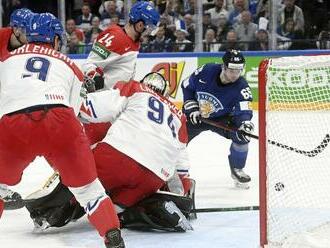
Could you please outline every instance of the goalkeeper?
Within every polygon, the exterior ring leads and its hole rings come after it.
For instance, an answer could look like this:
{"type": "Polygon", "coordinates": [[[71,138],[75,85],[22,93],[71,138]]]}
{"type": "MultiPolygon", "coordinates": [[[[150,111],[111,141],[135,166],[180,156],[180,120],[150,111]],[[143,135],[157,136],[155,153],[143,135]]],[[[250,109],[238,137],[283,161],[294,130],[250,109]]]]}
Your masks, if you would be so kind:
{"type": "Polygon", "coordinates": [[[245,59],[241,52],[236,50],[228,50],[222,58],[224,64],[213,64],[215,63],[206,64],[197,69],[190,77],[183,81],[182,86],[184,104],[183,110],[187,117],[188,142],[203,131],[210,130],[232,141],[228,158],[231,171],[231,176],[238,188],[248,189],[251,178],[243,170],[245,166],[248,153],[248,147],[250,139],[244,133],[252,133],[254,129],[254,125],[251,121],[253,113],[249,106],[252,100],[252,96],[250,88],[246,80],[241,76],[245,63],[245,59]],[[236,129],[237,131],[229,132],[202,122],[202,118],[220,122],[236,129]]]}
{"type": "MultiPolygon", "coordinates": [[[[128,82],[118,82],[113,89],[88,94],[86,103],[81,109],[81,117],[86,121],[109,121],[113,123],[106,136],[93,150],[98,176],[116,205],[116,209],[120,219],[122,227],[129,227],[181,232],[192,229],[187,219],[194,203],[188,193],[193,191],[193,183],[188,176],[189,162],[186,155],[186,118],[179,109],[167,99],[168,91],[168,83],[160,73],[148,73],[140,83],[132,80],[128,82]],[[165,186],[171,193],[155,193],[165,186]]],[[[71,194],[59,181],[59,177],[55,177],[44,188],[30,195],[26,201],[26,205],[37,228],[44,229],[52,226],[59,227],[82,216],[84,213],[71,194]]]]}

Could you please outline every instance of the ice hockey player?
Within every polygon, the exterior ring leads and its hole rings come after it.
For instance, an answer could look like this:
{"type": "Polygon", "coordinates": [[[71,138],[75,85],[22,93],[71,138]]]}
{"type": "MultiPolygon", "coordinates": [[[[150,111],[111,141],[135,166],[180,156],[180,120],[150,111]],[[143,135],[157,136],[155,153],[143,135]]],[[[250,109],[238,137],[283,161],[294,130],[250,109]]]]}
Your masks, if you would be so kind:
{"type": "MultiPolygon", "coordinates": [[[[188,157],[185,149],[187,136],[185,123],[186,119],[182,112],[166,98],[167,92],[167,82],[160,73],[150,73],[144,77],[141,83],[135,81],[125,82],[118,82],[113,89],[88,94],[87,104],[82,108],[81,115],[85,120],[94,121],[109,121],[113,122],[105,138],[93,149],[98,175],[101,182],[109,193],[117,208],[123,226],[128,227],[152,228],[170,231],[183,231],[192,229],[186,218],[192,206],[192,200],[185,196],[190,186],[187,176],[189,165],[188,157]],[[166,182],[169,190],[178,194],[155,194],[166,182]]],[[[38,226],[44,226],[46,220],[46,226],[60,226],[69,220],[77,218],[76,204],[69,198],[64,202],[60,202],[59,195],[66,195],[60,185],[55,187],[61,187],[51,191],[51,195],[39,193],[30,195],[27,205],[33,219],[38,226]]]]}
{"type": "Polygon", "coordinates": [[[131,206],[143,195],[149,195],[157,191],[175,173],[175,168],[189,166],[186,150],[187,135],[186,130],[186,119],[181,110],[177,109],[174,104],[167,99],[168,91],[168,83],[161,74],[153,72],[146,75],[141,83],[133,80],[126,82],[119,81],[112,89],[88,94],[87,100],[83,106],[80,114],[83,119],[92,122],[108,121],[113,123],[106,136],[93,150],[99,176],[105,186],[111,193],[113,201],[125,206],[131,206]],[[124,170],[125,177],[120,176],[124,170]],[[128,191],[124,186],[131,188],[128,191]],[[159,155],[155,156],[157,150],[159,155]]]}
{"type": "MultiPolygon", "coordinates": [[[[129,13],[129,21],[123,28],[117,25],[112,25],[101,33],[97,38],[83,68],[84,72],[96,82],[96,89],[110,89],[119,81],[128,81],[134,78],[137,57],[140,47],[140,40],[142,33],[154,31],[157,27],[160,18],[159,14],[154,7],[150,5],[147,1],[139,1],[133,5],[129,13]]],[[[85,131],[92,144],[102,139],[110,126],[110,123],[94,123],[92,124],[84,124],[85,131]]]]}
{"type": "MultiPolygon", "coordinates": [[[[0,58],[7,55],[11,51],[27,43],[25,34],[26,28],[29,23],[32,16],[33,16],[33,12],[28,9],[22,8],[24,9],[18,9],[13,12],[10,17],[10,27],[0,28],[0,58]]],[[[7,185],[0,184],[0,196],[4,201],[5,205],[5,209],[17,209],[23,207],[24,203],[22,199],[20,194],[11,190],[7,185]]]]}
{"type": "Polygon", "coordinates": [[[252,179],[242,170],[245,166],[248,153],[248,147],[250,140],[243,132],[252,133],[254,129],[254,125],[251,121],[253,112],[249,106],[252,100],[252,96],[250,88],[246,80],[241,76],[245,63],[245,59],[241,52],[236,50],[227,50],[222,58],[224,64],[216,64],[214,63],[206,64],[197,69],[189,78],[183,81],[182,85],[183,97],[184,101],[183,110],[188,119],[187,126],[189,141],[205,130],[210,130],[232,141],[228,158],[232,177],[237,187],[246,189],[249,187],[248,183],[252,179]],[[235,127],[238,131],[234,132],[230,132],[214,127],[202,122],[201,118],[205,118],[221,122],[231,127],[235,127]]]}
{"type": "MultiPolygon", "coordinates": [[[[6,210],[14,209],[18,209],[24,207],[24,202],[20,194],[11,190],[7,185],[0,185],[0,196],[4,201],[4,209],[6,210]]],[[[20,27],[18,31],[20,31],[19,36],[25,37],[24,40],[26,40],[25,33],[26,26],[29,24],[31,19],[34,14],[30,10],[26,9],[22,9],[19,11],[14,11],[11,17],[12,21],[11,22],[14,29],[20,27]]],[[[63,45],[65,45],[65,38],[64,31],[62,25],[58,19],[54,15],[50,13],[43,13],[44,16],[47,15],[52,18],[52,27],[55,33],[58,37],[60,42],[59,45],[59,49],[63,45]]],[[[10,52],[7,50],[5,48],[3,54],[7,54],[10,52]]],[[[8,39],[9,44],[4,47],[10,47],[10,43],[8,39]]],[[[21,44],[24,45],[24,43],[21,44]]],[[[1,33],[1,28],[0,31],[1,33]]]]}
{"type": "Polygon", "coordinates": [[[148,2],[140,1],[133,5],[129,13],[129,21],[123,28],[117,25],[112,25],[101,33],[98,36],[88,57],[86,62],[83,66],[84,73],[96,80],[97,88],[103,85],[98,85],[98,80],[103,80],[99,78],[104,73],[104,88],[109,89],[113,87],[118,81],[128,81],[134,78],[137,57],[140,46],[140,39],[143,32],[151,32],[156,29],[159,21],[159,13],[148,2]]]}
{"type": "MultiPolygon", "coordinates": [[[[125,246],[120,234],[119,223],[112,201],[106,194],[97,176],[94,159],[86,136],[77,117],[82,102],[81,93],[83,74],[75,64],[65,55],[53,49],[58,47],[59,39],[52,25],[53,20],[49,15],[37,14],[32,17],[26,32],[28,43],[4,56],[0,65],[0,107],[1,114],[0,125],[0,184],[14,185],[20,182],[24,170],[36,156],[44,156],[60,174],[63,184],[67,186],[74,195],[76,200],[84,207],[90,222],[104,239],[106,248],[120,248],[125,246]]],[[[0,214],[3,209],[3,202],[0,198],[0,214]]]]}
{"type": "Polygon", "coordinates": [[[31,10],[24,8],[20,9],[18,9],[13,12],[10,17],[10,26],[8,27],[0,28],[0,57],[5,56],[11,51],[27,43],[26,37],[25,33],[27,25],[29,24],[30,20],[33,15],[33,13],[31,10]]]}

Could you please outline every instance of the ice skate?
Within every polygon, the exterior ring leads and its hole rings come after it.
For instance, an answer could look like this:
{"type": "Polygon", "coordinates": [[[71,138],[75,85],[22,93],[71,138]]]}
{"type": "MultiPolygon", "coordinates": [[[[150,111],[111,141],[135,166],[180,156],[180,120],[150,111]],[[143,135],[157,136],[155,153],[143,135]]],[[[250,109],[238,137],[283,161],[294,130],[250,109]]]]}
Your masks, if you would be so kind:
{"type": "Polygon", "coordinates": [[[234,181],[235,187],[241,189],[249,189],[249,183],[251,180],[250,176],[246,174],[243,170],[244,169],[231,168],[231,176],[234,181]]]}
{"type": "Polygon", "coordinates": [[[12,210],[19,209],[23,207],[24,207],[24,201],[19,193],[13,191],[8,188],[4,188],[6,189],[3,189],[3,195],[0,195],[4,202],[4,209],[7,210],[12,210]]]}
{"type": "Polygon", "coordinates": [[[121,233],[119,229],[112,229],[108,231],[105,236],[105,242],[106,248],[125,248],[125,245],[123,240],[121,236],[121,233]]]}

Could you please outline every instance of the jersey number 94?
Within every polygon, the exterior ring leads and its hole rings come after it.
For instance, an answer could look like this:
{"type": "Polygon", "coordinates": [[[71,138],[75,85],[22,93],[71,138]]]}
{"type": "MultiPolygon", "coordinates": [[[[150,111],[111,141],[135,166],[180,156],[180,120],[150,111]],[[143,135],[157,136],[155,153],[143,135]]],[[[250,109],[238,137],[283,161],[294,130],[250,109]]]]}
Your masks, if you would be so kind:
{"type": "MultiPolygon", "coordinates": [[[[164,121],[164,107],[163,103],[156,98],[152,96],[150,98],[149,96],[148,105],[149,109],[147,113],[148,119],[149,119],[154,122],[161,125],[164,121]]],[[[175,124],[173,114],[170,114],[167,118],[167,125],[170,129],[174,138],[178,137],[177,136],[177,132],[178,132],[175,124]]]]}

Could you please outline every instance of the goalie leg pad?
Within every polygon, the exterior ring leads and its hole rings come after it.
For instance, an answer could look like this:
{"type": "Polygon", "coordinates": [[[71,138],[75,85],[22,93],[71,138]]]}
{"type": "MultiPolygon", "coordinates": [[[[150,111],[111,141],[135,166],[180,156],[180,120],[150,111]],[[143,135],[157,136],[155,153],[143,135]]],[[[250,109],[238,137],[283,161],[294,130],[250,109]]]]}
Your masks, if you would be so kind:
{"type": "Polygon", "coordinates": [[[187,193],[187,197],[191,199],[192,203],[192,205],[191,209],[187,218],[191,220],[196,219],[197,219],[197,213],[191,210],[195,210],[196,209],[195,196],[196,181],[193,179],[189,178],[190,180],[190,187],[187,193]]]}
{"type": "Polygon", "coordinates": [[[193,230],[193,229],[186,217],[185,214],[187,215],[189,211],[190,212],[192,205],[191,199],[181,196],[174,194],[168,193],[166,192],[165,194],[161,193],[157,193],[148,198],[141,201],[134,206],[125,210],[120,216],[121,223],[123,227],[136,229],[153,230],[158,230],[172,232],[184,232],[188,230],[193,230]],[[171,200],[175,200],[178,205],[177,205],[171,200]]]}
{"type": "Polygon", "coordinates": [[[33,220],[36,228],[39,229],[45,229],[49,227],[61,227],[67,224],[72,220],[77,220],[85,214],[84,210],[75,199],[73,195],[68,188],[58,181],[56,186],[51,192],[47,191],[47,188],[42,189],[30,195],[25,201],[25,206],[29,212],[30,216],[33,220]]]}

